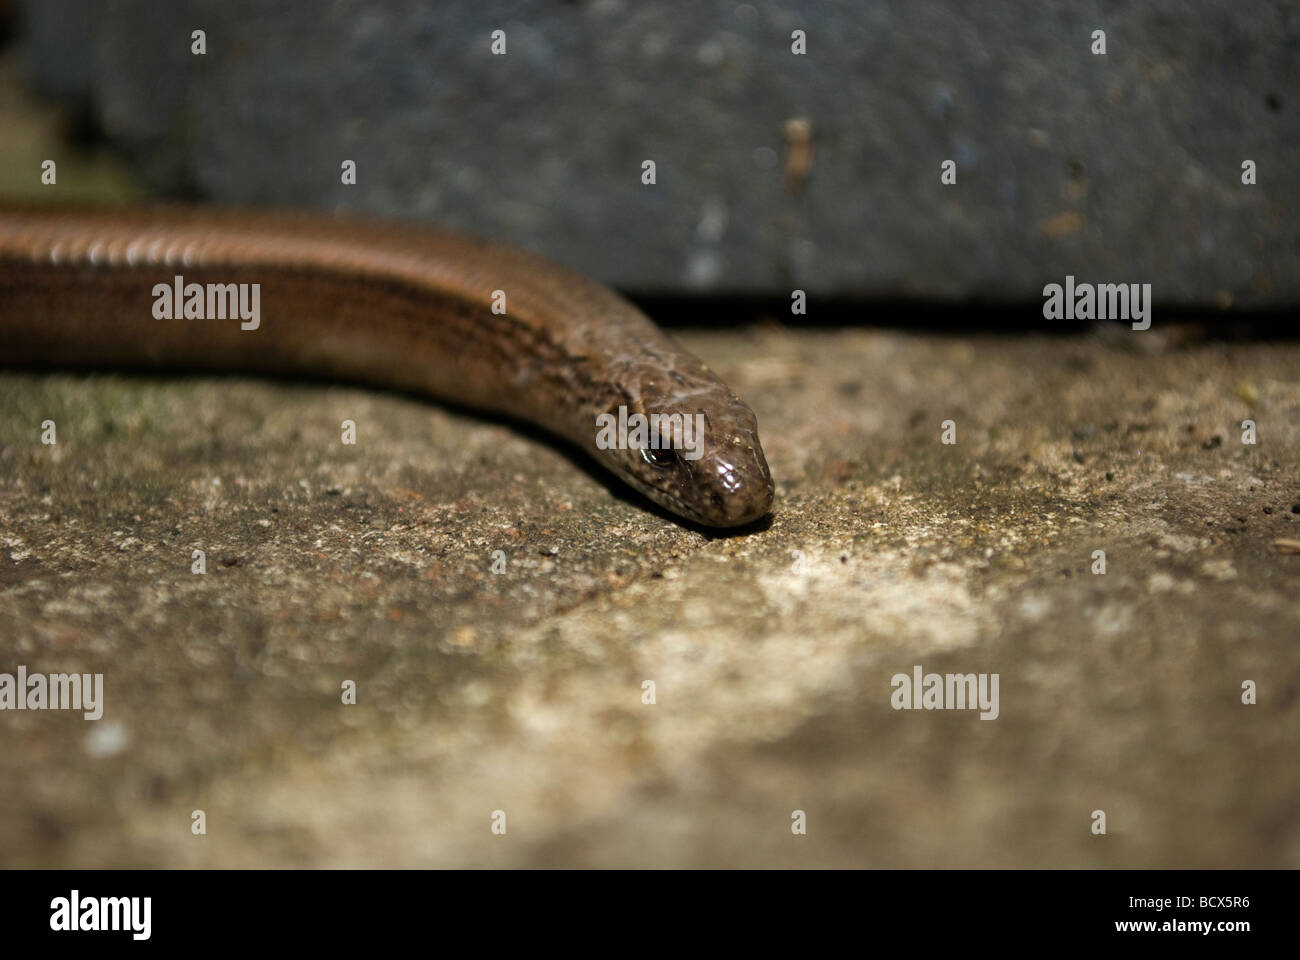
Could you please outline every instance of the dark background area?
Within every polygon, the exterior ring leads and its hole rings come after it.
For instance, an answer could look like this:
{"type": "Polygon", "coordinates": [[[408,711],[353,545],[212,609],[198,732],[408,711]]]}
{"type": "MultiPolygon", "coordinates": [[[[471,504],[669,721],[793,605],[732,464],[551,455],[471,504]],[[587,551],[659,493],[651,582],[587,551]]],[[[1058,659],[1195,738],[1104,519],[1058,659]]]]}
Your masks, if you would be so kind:
{"type": "MultiPolygon", "coordinates": [[[[1042,287],[1072,274],[1081,282],[1151,282],[1157,317],[1215,323],[1241,316],[1274,322],[1300,298],[1300,181],[1293,166],[1300,137],[1300,7],[1290,1],[1246,6],[1226,0],[1161,0],[1139,4],[1022,0],[967,4],[941,2],[709,3],[538,2],[265,4],[251,0],[48,0],[16,7],[23,77],[36,92],[70,106],[71,129],[94,133],[128,160],[132,178],[152,195],[228,205],[317,207],[422,219],[534,248],[650,302],[663,319],[727,322],[769,311],[790,322],[874,323],[893,306],[923,304],[907,323],[1042,328],[1042,287]],[[807,318],[789,316],[791,289],[813,297],[807,318]],[[345,158],[359,165],[356,186],[339,183],[345,158]],[[940,184],[940,163],[957,162],[957,185],[940,184]],[[207,54],[191,54],[190,33],[205,30],[207,54]],[[658,164],[655,186],[639,181],[646,158],[658,164]],[[1258,184],[1242,185],[1241,163],[1256,162],[1258,184]],[[491,33],[505,30],[506,55],[491,55],[491,33]],[[806,32],[807,54],[791,53],[793,30],[806,32]],[[1106,32],[1106,55],[1091,53],[1096,29],[1106,32]],[[806,146],[789,132],[792,123],[808,130],[806,146]],[[935,316],[930,304],[966,307],[935,316]]],[[[40,197],[35,180],[5,188],[40,197]]]]}

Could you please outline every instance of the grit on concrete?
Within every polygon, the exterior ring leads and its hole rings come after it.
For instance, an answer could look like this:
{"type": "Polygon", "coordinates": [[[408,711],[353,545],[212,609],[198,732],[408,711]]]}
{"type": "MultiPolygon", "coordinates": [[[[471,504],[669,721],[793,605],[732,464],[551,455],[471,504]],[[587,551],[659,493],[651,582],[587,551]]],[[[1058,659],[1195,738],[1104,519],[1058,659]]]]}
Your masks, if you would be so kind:
{"type": "Polygon", "coordinates": [[[770,526],[722,538],[684,527],[649,509],[538,436],[407,397],[350,387],[260,380],[3,372],[0,394],[0,671],[104,673],[104,713],[0,713],[0,866],[1300,866],[1300,557],[1275,542],[1300,539],[1300,343],[1174,343],[1154,329],[1065,336],[958,336],[871,329],[797,331],[761,324],[748,331],[683,334],[755,407],[780,496],[770,526]],[[924,671],[999,674],[1000,714],[892,709],[892,676],[924,671]],[[806,811],[807,836],[791,834],[792,810],[806,811]],[[340,442],[342,420],[357,422],[357,445],[340,442]],[[956,421],[957,444],[941,444],[941,421],[956,421]],[[1257,422],[1258,444],[1242,444],[1242,420],[1257,422]],[[39,442],[45,419],[56,421],[57,445],[39,442]],[[1106,811],[1107,835],[1092,834],[1093,810],[1106,811]],[[207,574],[191,573],[193,550],[206,551],[207,574]],[[1245,680],[1258,684],[1258,704],[1241,703],[1245,680]],[[194,810],[206,812],[206,836],[191,833],[194,810]],[[356,705],[340,703],[347,680],[357,683],[356,705]],[[506,812],[506,835],[492,833],[494,811],[506,812]]]}

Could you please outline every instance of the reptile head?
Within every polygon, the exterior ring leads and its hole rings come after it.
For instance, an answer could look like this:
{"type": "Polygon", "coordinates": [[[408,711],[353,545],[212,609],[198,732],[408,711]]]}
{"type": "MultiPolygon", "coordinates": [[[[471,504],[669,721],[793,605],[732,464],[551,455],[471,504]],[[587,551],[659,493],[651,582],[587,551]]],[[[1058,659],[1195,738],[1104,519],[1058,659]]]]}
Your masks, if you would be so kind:
{"type": "Polygon", "coordinates": [[[597,419],[596,455],[637,490],[674,513],[707,527],[734,527],[750,523],[770,513],[774,495],[772,478],[760,443],[754,412],[703,364],[695,360],[693,368],[663,367],[661,358],[644,375],[621,378],[626,388],[597,419]]]}

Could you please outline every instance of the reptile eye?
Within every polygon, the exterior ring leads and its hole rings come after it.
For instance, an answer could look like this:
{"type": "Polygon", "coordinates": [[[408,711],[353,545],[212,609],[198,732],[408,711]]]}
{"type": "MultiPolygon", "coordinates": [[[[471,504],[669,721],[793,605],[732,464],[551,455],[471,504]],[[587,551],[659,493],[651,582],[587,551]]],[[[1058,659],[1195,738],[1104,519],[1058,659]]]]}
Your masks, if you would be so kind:
{"type": "Polygon", "coordinates": [[[677,463],[677,455],[670,449],[663,449],[646,447],[641,450],[642,456],[647,463],[659,469],[669,469],[677,463]]]}

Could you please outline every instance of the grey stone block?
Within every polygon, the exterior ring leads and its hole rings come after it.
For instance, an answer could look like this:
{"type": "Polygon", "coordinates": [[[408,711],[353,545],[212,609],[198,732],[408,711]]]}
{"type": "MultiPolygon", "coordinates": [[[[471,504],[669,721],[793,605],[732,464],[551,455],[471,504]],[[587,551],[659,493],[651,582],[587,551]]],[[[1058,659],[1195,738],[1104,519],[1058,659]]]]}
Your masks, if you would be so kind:
{"type": "Polygon", "coordinates": [[[19,29],[25,42],[24,73],[34,90],[43,96],[83,104],[89,102],[94,84],[92,60],[99,6],[92,0],[51,0],[51,2],[26,2],[18,6],[19,29]]]}
{"type": "Polygon", "coordinates": [[[1293,159],[1300,139],[1300,8],[1293,2],[1246,6],[1226,0],[1168,0],[1126,5],[1048,0],[678,4],[518,2],[262,3],[255,0],[116,1],[107,5],[95,43],[95,94],[105,128],[137,157],[151,183],[229,204],[346,208],[428,220],[530,246],[624,288],[645,292],[729,292],[949,299],[1020,300],[1035,320],[1044,285],[1074,274],[1080,281],[1152,283],[1156,312],[1173,303],[1275,307],[1300,300],[1300,191],[1293,159]],[[787,124],[799,117],[811,130],[811,166],[798,190],[788,174],[802,158],[787,140],[787,124]],[[190,55],[190,30],[206,30],[207,55],[190,55]],[[340,184],[340,163],[357,161],[357,186],[340,184]],[[1257,163],[1258,185],[1241,184],[1242,161],[1257,163]],[[1106,55],[1090,52],[1092,30],[1106,30],[1106,55]],[[807,31],[807,54],[790,52],[795,28],[807,31]],[[957,163],[957,184],[939,183],[944,160],[957,163]],[[507,55],[489,50],[495,29],[506,31],[507,55]],[[657,184],[640,182],[644,160],[656,161],[657,184]]]}

